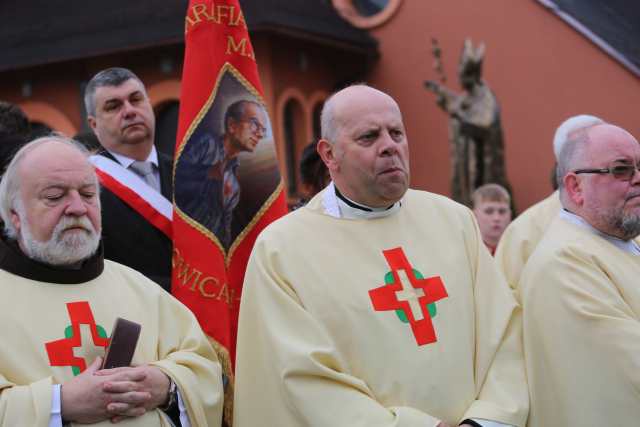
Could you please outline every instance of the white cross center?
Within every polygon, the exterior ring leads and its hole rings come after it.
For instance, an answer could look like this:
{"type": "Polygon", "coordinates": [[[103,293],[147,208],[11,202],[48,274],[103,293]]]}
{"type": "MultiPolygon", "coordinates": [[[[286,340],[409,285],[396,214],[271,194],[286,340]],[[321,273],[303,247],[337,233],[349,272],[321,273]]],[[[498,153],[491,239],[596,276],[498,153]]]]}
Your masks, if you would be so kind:
{"type": "Polygon", "coordinates": [[[425,296],[424,290],[420,288],[414,288],[411,283],[405,270],[397,270],[399,280],[402,287],[402,291],[396,291],[396,297],[398,301],[406,301],[408,302],[415,321],[422,320],[424,317],[423,312],[419,302],[419,298],[425,296]]]}
{"type": "Polygon", "coordinates": [[[79,325],[81,343],[79,347],[73,347],[73,353],[75,357],[82,358],[84,359],[87,366],[93,362],[97,356],[103,356],[105,348],[101,346],[96,346],[93,341],[90,325],[84,324],[79,325]]]}

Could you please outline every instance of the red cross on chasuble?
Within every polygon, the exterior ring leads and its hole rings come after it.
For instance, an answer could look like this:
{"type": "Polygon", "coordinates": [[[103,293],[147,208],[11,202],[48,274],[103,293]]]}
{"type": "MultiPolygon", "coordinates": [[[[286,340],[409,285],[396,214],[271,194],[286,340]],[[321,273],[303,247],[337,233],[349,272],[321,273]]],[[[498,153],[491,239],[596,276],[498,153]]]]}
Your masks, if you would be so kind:
{"type": "Polygon", "coordinates": [[[71,323],[64,331],[65,338],[52,341],[44,344],[50,361],[50,366],[71,366],[74,376],[82,373],[93,360],[88,360],[75,354],[75,350],[82,350],[83,342],[80,325],[86,325],[90,331],[90,337],[94,347],[102,347],[106,349],[109,343],[106,332],[102,326],[96,324],[90,305],[87,301],[67,303],[67,309],[71,323]]]}
{"type": "Polygon", "coordinates": [[[432,319],[437,314],[435,302],[448,296],[443,282],[439,276],[424,279],[419,271],[413,269],[401,247],[392,249],[382,251],[391,271],[385,275],[385,284],[369,291],[374,310],[379,311],[395,310],[401,321],[409,323],[416,341],[419,346],[438,341],[432,319]]]}

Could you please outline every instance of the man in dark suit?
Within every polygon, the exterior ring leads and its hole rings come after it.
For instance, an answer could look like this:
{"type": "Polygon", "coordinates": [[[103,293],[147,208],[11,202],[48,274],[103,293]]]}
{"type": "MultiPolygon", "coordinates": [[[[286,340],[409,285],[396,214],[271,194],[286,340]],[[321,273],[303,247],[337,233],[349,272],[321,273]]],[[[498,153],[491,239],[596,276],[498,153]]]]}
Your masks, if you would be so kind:
{"type": "MultiPolygon", "coordinates": [[[[84,98],[89,124],[95,133],[102,147],[98,154],[115,161],[118,166],[133,172],[170,202],[172,198],[172,159],[157,151],[154,144],[155,117],[144,85],[134,73],[124,68],[110,68],[97,73],[87,85],[84,98]]],[[[170,238],[133,207],[124,196],[103,184],[101,195],[105,257],[138,270],[170,292],[172,243],[170,238]]]]}

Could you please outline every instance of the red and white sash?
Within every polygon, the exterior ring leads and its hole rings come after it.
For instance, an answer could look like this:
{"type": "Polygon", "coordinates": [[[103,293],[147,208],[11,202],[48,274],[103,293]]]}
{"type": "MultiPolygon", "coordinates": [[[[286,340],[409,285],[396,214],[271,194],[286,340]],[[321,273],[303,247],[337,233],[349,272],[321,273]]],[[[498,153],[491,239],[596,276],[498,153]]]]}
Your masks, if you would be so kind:
{"type": "Polygon", "coordinates": [[[151,187],[137,175],[111,159],[100,155],[92,155],[89,159],[95,168],[101,184],[112,192],[123,201],[171,239],[172,235],[172,224],[173,204],[159,192],[151,187]]]}

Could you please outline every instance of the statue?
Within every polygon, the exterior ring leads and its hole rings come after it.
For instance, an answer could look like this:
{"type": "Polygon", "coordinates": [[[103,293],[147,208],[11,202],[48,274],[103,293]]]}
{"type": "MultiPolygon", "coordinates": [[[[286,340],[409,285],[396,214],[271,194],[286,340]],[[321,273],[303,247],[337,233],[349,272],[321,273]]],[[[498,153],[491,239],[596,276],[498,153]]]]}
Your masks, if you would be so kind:
{"type": "MultiPolygon", "coordinates": [[[[470,207],[472,191],[484,184],[491,183],[501,184],[511,192],[506,176],[504,161],[503,136],[500,118],[500,107],[494,94],[481,78],[482,64],[485,48],[482,43],[474,50],[470,39],[466,39],[459,65],[459,79],[464,92],[457,94],[440,83],[430,80],[425,82],[426,88],[437,95],[437,103],[450,117],[450,137],[453,175],[452,180],[452,198],[470,207]]],[[[435,68],[443,84],[446,80],[441,63],[441,50],[436,39],[432,39],[432,52],[435,58],[435,68]]]]}

